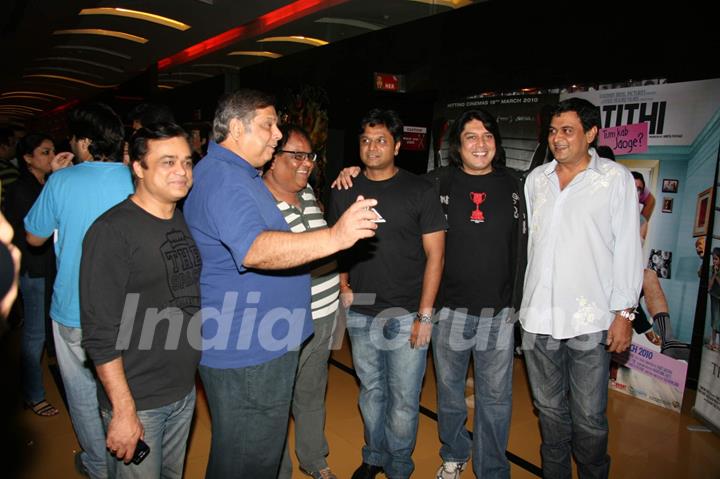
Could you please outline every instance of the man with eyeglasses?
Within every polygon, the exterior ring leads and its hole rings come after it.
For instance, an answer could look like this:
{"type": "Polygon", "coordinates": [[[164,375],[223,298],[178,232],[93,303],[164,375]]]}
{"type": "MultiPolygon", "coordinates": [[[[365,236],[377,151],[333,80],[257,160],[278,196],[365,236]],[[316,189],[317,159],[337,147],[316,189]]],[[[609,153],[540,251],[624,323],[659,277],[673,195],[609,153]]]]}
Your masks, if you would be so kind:
{"type": "Polygon", "coordinates": [[[362,452],[363,462],[353,475],[352,479],[371,479],[381,472],[394,479],[409,478],[415,468],[411,457],[415,444],[418,421],[420,391],[426,365],[427,349],[431,336],[433,307],[442,272],[446,223],[432,183],[397,167],[394,160],[400,149],[403,126],[395,111],[373,109],[361,121],[359,141],[360,156],[365,168],[350,190],[333,191],[328,218],[331,224],[359,193],[378,199],[380,205],[374,210],[379,227],[374,238],[359,242],[347,252],[340,255],[341,301],[347,310],[347,328],[352,345],[353,364],[361,383],[359,403],[364,422],[366,443],[362,452]]]}
{"type": "MultiPolygon", "coordinates": [[[[339,282],[335,257],[327,257],[306,266],[312,278],[311,301],[314,334],[301,348],[292,401],[292,413],[295,423],[295,450],[301,471],[316,479],[336,479],[326,460],[329,450],[324,432],[325,418],[325,398],[331,340],[338,308],[339,282]]],[[[280,127],[282,137],[278,143],[272,160],[266,164],[263,181],[272,194],[292,232],[301,232],[327,228],[327,224],[308,181],[318,155],[312,151],[309,135],[299,126],[285,124],[280,127]]],[[[278,479],[290,479],[292,475],[292,463],[287,442],[278,479]]]]}
{"type": "Polygon", "coordinates": [[[378,203],[373,199],[357,198],[333,227],[293,234],[258,172],[272,157],[281,138],[273,96],[254,90],[239,90],[220,99],[213,123],[213,138],[206,156],[194,170],[194,186],[183,209],[186,220],[200,252],[203,266],[200,279],[202,312],[203,349],[199,368],[212,417],[212,442],[206,478],[231,478],[276,479],[283,452],[300,346],[312,333],[310,274],[297,267],[331,255],[354,244],[358,239],[373,236],[376,228],[370,208],[378,203]]]}

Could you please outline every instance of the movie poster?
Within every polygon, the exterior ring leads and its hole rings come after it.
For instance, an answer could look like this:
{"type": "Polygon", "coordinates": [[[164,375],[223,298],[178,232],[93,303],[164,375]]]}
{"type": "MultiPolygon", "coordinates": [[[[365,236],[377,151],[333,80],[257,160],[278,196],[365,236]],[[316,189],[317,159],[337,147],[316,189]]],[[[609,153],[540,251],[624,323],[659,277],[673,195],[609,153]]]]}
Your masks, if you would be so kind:
{"type": "Polygon", "coordinates": [[[702,225],[703,220],[709,219],[710,214],[714,214],[714,229],[709,241],[704,237],[701,245],[704,249],[704,253],[708,256],[707,305],[704,340],[694,413],[702,419],[717,432],[720,432],[720,209],[718,201],[720,190],[720,176],[716,176],[715,186],[710,190],[715,194],[710,196],[711,211],[698,211],[697,224],[702,225]]]}
{"type": "MultiPolygon", "coordinates": [[[[622,355],[615,355],[611,372],[610,388],[678,412],[682,403],[699,289],[701,282],[700,271],[705,252],[703,241],[708,232],[709,214],[713,209],[710,199],[714,187],[720,135],[720,79],[693,82],[653,85],[565,94],[560,99],[572,96],[584,98],[600,107],[603,128],[613,128],[647,122],[649,135],[646,151],[617,155],[617,160],[641,176],[642,180],[635,179],[639,194],[639,211],[645,224],[641,233],[646,266],[639,316],[634,325],[635,332],[630,350],[622,355]]],[[[712,381],[706,381],[698,389],[698,401],[703,390],[708,404],[714,404],[717,418],[720,390],[711,388],[712,381]]],[[[704,376],[718,375],[717,351],[706,348],[704,353],[715,358],[703,362],[704,376]]]]}

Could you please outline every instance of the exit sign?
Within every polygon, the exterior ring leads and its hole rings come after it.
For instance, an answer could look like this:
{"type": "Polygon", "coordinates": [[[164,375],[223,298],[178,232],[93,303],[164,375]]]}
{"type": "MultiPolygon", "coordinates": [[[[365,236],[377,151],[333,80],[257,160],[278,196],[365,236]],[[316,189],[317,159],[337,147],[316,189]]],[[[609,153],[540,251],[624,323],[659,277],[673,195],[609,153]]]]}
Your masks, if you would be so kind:
{"type": "Polygon", "coordinates": [[[404,75],[400,75],[384,73],[374,73],[374,86],[375,90],[380,91],[403,92],[405,91],[405,80],[404,75]]]}

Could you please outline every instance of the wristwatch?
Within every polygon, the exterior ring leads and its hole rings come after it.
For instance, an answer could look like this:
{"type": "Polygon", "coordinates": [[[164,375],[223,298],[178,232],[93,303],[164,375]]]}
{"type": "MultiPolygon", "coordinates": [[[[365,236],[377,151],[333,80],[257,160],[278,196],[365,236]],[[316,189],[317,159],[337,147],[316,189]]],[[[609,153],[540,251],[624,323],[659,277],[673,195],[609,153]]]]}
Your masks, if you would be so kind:
{"type": "Polygon", "coordinates": [[[635,318],[635,313],[634,309],[629,309],[631,310],[622,310],[617,313],[618,314],[624,318],[631,322],[633,322],[635,318]]]}
{"type": "Polygon", "coordinates": [[[416,321],[422,324],[432,324],[435,322],[430,314],[422,314],[418,312],[416,316],[415,321],[416,321]]]}

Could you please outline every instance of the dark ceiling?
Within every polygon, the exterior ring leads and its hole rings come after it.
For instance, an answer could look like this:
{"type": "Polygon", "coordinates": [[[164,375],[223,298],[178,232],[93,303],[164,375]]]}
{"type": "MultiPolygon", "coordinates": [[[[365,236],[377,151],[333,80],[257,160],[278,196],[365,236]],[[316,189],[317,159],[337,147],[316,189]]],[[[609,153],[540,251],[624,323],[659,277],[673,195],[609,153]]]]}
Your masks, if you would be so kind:
{"type": "Polygon", "coordinates": [[[152,80],[158,92],[182,87],[190,83],[273,60],[256,54],[288,57],[299,52],[322,47],[296,42],[259,42],[269,37],[302,36],[321,40],[330,44],[349,38],[480,2],[465,0],[158,0],[148,1],[4,0],[0,7],[0,53],[3,65],[0,75],[0,122],[20,122],[114,89],[149,71],[153,73],[152,80]],[[177,20],[191,27],[183,31],[150,21],[107,14],[79,14],[82,9],[117,8],[145,12],[177,20]],[[97,35],[108,31],[131,35],[124,37],[97,35]],[[66,30],[83,30],[76,34],[66,30]]]}
{"type": "Polygon", "coordinates": [[[407,86],[406,102],[431,104],[437,99],[489,91],[515,91],[525,87],[555,88],[577,83],[598,84],[662,77],[671,82],[720,77],[720,63],[716,59],[716,19],[691,1],[669,8],[652,1],[607,0],[590,4],[575,1],[519,2],[508,0],[139,0],[93,1],[67,0],[2,0],[0,8],[0,123],[24,123],[88,98],[126,97],[126,104],[147,98],[173,102],[174,108],[198,108],[197,102],[212,108],[219,92],[241,84],[276,91],[300,83],[324,87],[336,110],[331,118],[353,117],[371,101],[401,101],[401,95],[379,97],[372,90],[372,71],[405,74],[407,86]],[[184,32],[148,21],[108,15],[78,15],[82,9],[119,7],[170,17],[190,25],[184,32]],[[147,43],[91,34],[69,34],[56,31],[91,28],[122,32],[147,39],[147,43]],[[286,42],[262,42],[258,40],[284,35],[300,35],[330,42],[325,46],[286,42]],[[276,58],[230,54],[235,52],[271,52],[276,58]],[[212,83],[212,98],[200,98],[208,82],[212,83]]]}

